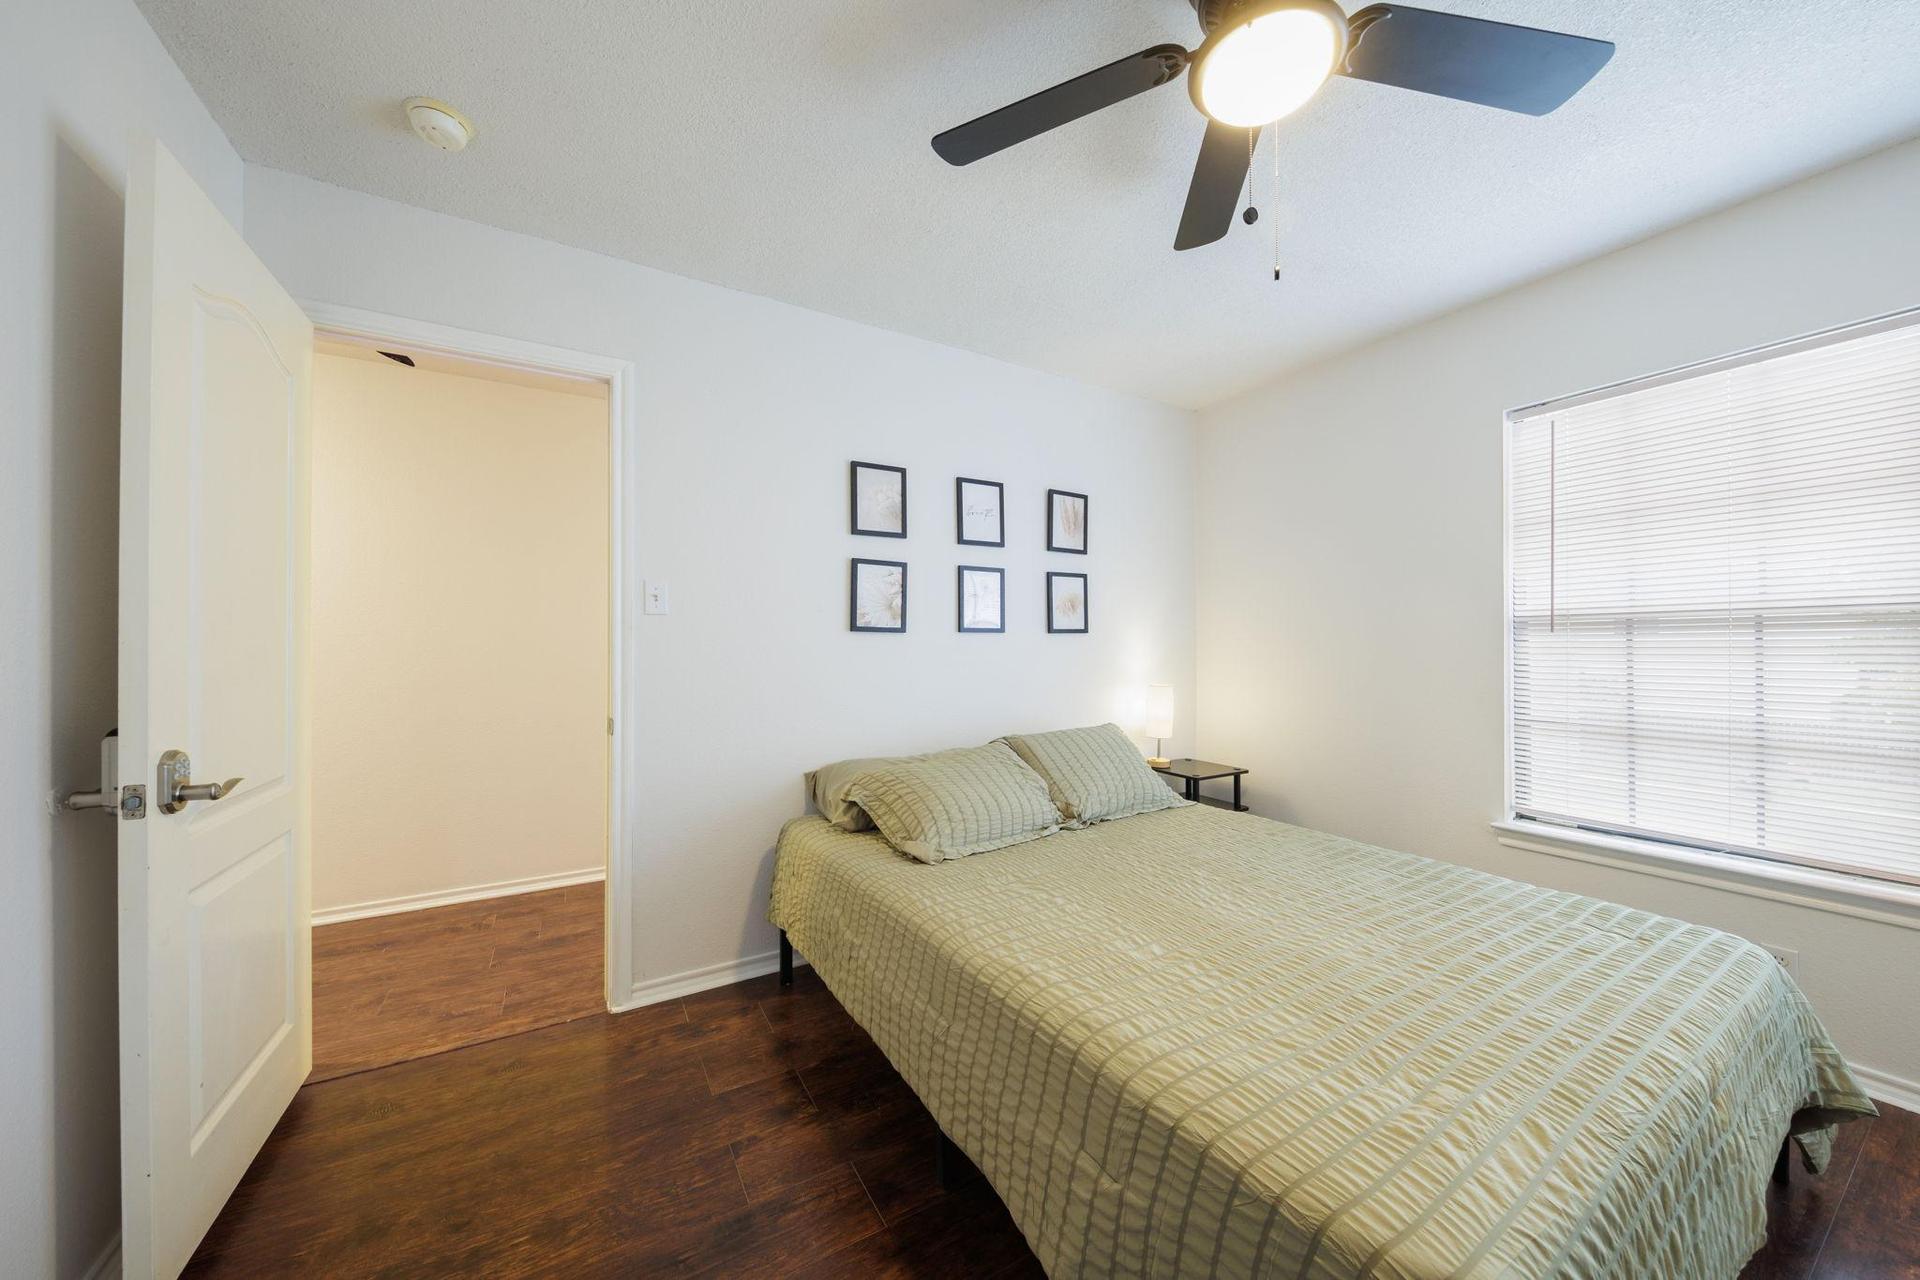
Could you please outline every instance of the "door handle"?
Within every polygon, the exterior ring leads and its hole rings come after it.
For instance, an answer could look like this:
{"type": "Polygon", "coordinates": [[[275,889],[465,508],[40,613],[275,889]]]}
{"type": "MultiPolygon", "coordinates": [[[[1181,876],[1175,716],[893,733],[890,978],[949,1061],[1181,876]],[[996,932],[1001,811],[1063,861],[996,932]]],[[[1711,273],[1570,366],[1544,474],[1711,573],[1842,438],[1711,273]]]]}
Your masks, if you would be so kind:
{"type": "Polygon", "coordinates": [[[182,784],[176,789],[175,798],[183,803],[198,800],[219,800],[234,790],[243,779],[235,776],[222,782],[202,784],[182,784]]]}
{"type": "Polygon", "coordinates": [[[192,762],[185,752],[170,749],[162,753],[158,767],[157,788],[160,812],[168,814],[177,813],[185,809],[188,803],[199,800],[216,801],[231,793],[243,780],[238,776],[221,782],[195,783],[191,781],[192,762]]]}

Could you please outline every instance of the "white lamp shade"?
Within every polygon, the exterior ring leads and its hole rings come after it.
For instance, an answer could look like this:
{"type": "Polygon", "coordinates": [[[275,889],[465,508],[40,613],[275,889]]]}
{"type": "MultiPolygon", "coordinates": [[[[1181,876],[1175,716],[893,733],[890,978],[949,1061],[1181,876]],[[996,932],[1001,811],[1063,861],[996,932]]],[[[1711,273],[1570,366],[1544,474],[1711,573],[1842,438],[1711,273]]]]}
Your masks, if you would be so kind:
{"type": "Polygon", "coordinates": [[[1173,722],[1175,710],[1174,688],[1170,685],[1156,684],[1147,687],[1143,732],[1146,737],[1163,739],[1173,737],[1173,722]]]}

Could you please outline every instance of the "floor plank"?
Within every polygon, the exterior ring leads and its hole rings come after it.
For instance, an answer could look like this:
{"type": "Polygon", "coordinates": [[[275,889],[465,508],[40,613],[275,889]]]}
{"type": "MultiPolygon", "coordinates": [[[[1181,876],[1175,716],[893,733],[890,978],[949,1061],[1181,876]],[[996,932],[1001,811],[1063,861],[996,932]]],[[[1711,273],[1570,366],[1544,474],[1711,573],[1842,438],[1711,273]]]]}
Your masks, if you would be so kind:
{"type": "Polygon", "coordinates": [[[316,927],[313,933],[314,1065],[311,1083],[531,1030],[604,1011],[602,884],[594,883],[316,927]]]}
{"type": "Polygon", "coordinates": [[[1884,1106],[1865,1137],[1852,1177],[1813,1270],[1814,1280],[1857,1280],[1899,1277],[1903,1280],[1920,1280],[1920,1115],[1884,1106]]]}
{"type": "Polygon", "coordinates": [[[1768,1240],[1742,1271],[1740,1280],[1808,1280],[1851,1179],[1874,1120],[1864,1120],[1837,1127],[1834,1151],[1827,1169],[1818,1177],[1806,1174],[1795,1153],[1787,1185],[1768,1183],[1768,1240]]]}
{"type": "MultiPolygon", "coordinates": [[[[933,1177],[934,1124],[910,1089],[808,969],[785,992],[771,976],[617,1015],[600,1014],[309,1085],[301,1091],[187,1268],[190,1277],[361,1276],[787,1276],[884,1280],[1039,1280],[1042,1271],[990,1185],[975,1174],[944,1191],[933,1177]]],[[[1769,1191],[1769,1240],[1742,1280],[1920,1280],[1920,1117],[1885,1107],[1880,1121],[1842,1127],[1833,1165],[1819,1178],[1795,1169],[1789,1187],[1769,1191]]],[[[486,923],[447,919],[440,935],[454,947],[475,947],[486,923]]]]}

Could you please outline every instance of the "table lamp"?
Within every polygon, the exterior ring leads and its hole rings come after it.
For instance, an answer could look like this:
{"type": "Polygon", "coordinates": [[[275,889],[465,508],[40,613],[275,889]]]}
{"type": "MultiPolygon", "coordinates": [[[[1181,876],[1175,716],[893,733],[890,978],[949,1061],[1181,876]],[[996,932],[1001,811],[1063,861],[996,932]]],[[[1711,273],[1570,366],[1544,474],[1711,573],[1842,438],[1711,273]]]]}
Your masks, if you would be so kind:
{"type": "Polygon", "coordinates": [[[1151,767],[1164,768],[1171,762],[1161,754],[1165,738],[1171,737],[1175,705],[1174,689],[1171,685],[1155,684],[1148,686],[1146,693],[1144,734],[1156,741],[1155,754],[1146,761],[1151,767]]]}

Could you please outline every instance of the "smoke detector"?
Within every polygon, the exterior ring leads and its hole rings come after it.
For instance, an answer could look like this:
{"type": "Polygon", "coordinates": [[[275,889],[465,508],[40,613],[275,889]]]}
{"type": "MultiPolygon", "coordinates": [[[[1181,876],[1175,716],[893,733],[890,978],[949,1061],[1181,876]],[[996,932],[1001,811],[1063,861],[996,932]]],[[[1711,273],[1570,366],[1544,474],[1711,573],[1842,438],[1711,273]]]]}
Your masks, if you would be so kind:
{"type": "Polygon", "coordinates": [[[435,99],[417,96],[406,99],[404,106],[409,124],[417,135],[436,148],[451,152],[462,151],[475,135],[476,131],[471,121],[451,105],[435,99]]]}

